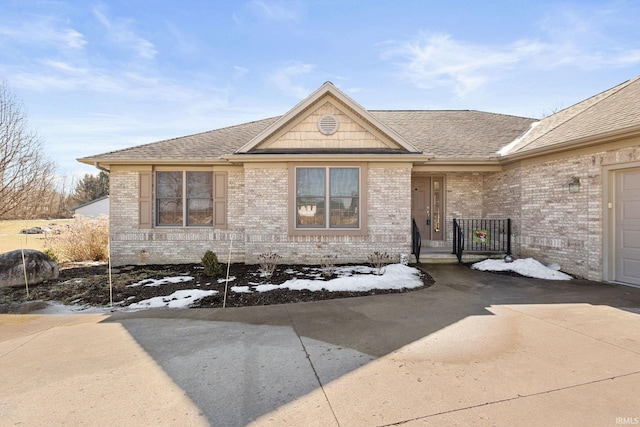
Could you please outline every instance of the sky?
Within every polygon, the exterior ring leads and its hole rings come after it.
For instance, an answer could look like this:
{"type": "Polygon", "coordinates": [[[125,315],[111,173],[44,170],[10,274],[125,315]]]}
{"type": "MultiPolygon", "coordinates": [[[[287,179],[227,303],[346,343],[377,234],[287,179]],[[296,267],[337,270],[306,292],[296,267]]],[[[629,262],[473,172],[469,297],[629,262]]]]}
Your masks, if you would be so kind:
{"type": "Polygon", "coordinates": [[[74,159],[156,141],[192,134],[284,114],[329,80],[367,110],[477,110],[528,117],[541,118],[640,75],[640,2],[635,0],[518,1],[352,0],[112,0],[0,0],[0,79],[21,102],[30,128],[37,132],[61,179],[77,179],[88,173],[96,175],[99,171],[74,159]]]}

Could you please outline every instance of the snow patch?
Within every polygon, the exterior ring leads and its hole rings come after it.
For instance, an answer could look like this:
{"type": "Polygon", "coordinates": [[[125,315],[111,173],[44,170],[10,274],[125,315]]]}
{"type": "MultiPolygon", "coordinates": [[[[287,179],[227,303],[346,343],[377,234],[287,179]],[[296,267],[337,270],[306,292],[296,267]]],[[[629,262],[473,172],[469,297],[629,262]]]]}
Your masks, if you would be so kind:
{"type": "Polygon", "coordinates": [[[129,309],[136,309],[159,308],[165,307],[168,308],[187,308],[197,301],[208,296],[217,294],[219,292],[212,290],[208,291],[193,289],[189,290],[179,290],[167,296],[160,296],[140,301],[132,304],[127,307],[129,309]]]}
{"type": "Polygon", "coordinates": [[[328,281],[305,279],[295,279],[289,280],[281,285],[265,284],[256,286],[255,290],[259,292],[265,292],[280,289],[319,291],[324,290],[335,292],[341,291],[352,292],[364,292],[376,289],[410,289],[423,286],[423,282],[420,277],[420,272],[415,268],[399,264],[386,265],[383,274],[379,275],[372,274],[377,269],[364,266],[350,266],[337,269],[336,273],[341,276],[328,281]]]}
{"type": "Polygon", "coordinates": [[[549,268],[533,258],[527,258],[525,259],[517,259],[510,263],[506,263],[502,260],[497,260],[489,259],[473,264],[471,268],[482,271],[512,271],[521,275],[534,278],[550,280],[571,280],[572,277],[553,268],[549,268]]]}
{"type": "Polygon", "coordinates": [[[141,281],[128,285],[126,287],[149,286],[160,286],[166,284],[170,284],[181,283],[193,280],[195,278],[191,276],[177,276],[175,277],[168,277],[161,279],[145,279],[141,281]]]}

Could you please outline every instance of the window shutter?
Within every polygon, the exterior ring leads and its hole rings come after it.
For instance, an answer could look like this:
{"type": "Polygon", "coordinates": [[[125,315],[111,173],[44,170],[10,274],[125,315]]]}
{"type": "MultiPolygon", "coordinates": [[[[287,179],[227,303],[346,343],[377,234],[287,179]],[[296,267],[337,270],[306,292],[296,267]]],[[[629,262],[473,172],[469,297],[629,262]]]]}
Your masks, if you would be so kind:
{"type": "Polygon", "coordinates": [[[148,229],[152,228],[152,172],[139,172],[139,223],[138,225],[140,229],[148,229]]]}
{"type": "Polygon", "coordinates": [[[227,172],[214,172],[214,228],[226,229],[227,225],[227,172]]]}

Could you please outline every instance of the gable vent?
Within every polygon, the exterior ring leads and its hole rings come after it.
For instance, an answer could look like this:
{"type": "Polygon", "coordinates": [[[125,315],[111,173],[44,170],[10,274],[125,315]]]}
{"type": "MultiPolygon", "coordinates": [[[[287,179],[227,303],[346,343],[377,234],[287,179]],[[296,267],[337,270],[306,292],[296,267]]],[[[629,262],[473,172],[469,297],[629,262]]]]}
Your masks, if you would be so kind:
{"type": "Polygon", "coordinates": [[[318,128],[320,132],[326,135],[332,135],[338,130],[339,124],[337,117],[330,115],[324,115],[319,118],[318,123],[318,128]]]}

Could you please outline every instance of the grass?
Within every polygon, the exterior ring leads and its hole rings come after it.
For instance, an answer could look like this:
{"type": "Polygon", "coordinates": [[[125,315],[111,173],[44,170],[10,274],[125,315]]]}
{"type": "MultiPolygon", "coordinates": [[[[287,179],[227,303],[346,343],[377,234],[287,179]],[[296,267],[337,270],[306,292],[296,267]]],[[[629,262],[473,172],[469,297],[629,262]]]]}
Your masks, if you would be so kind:
{"type": "Polygon", "coordinates": [[[45,249],[45,239],[43,234],[21,234],[20,230],[39,226],[44,227],[54,223],[59,225],[68,224],[71,220],[67,219],[49,220],[24,220],[0,221],[0,253],[3,253],[19,249],[33,249],[41,251],[45,249]]]}

